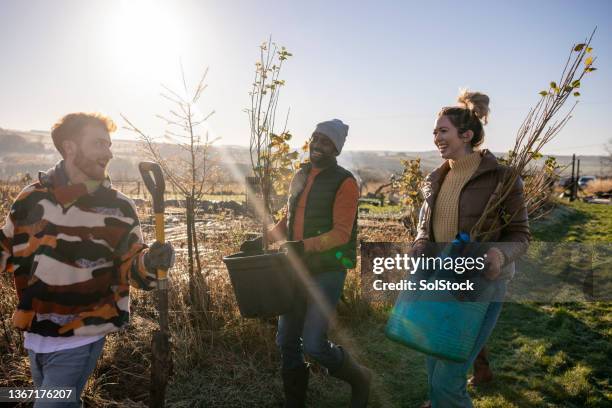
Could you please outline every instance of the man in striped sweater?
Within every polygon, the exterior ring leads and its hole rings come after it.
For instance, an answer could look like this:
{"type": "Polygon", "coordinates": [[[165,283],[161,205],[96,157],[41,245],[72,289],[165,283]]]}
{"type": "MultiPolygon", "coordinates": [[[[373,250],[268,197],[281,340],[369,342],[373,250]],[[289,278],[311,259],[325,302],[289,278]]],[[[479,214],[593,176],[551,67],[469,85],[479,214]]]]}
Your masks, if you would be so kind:
{"type": "Polygon", "coordinates": [[[75,389],[77,398],[75,403],[59,402],[53,406],[80,406],[80,395],[102,351],[106,334],[123,328],[129,321],[129,286],[150,290],[156,287],[156,269],[170,269],[175,259],[172,245],[155,243],[149,248],[144,244],[135,205],[129,198],[112,188],[106,170],[112,157],[110,133],[117,129],[112,120],[99,114],[73,113],[65,116],[53,126],[52,139],[63,159],[53,169],[39,173],[39,180],[25,188],[18,196],[12,206],[0,234],[0,271],[12,272],[18,300],[12,323],[24,332],[25,347],[28,351],[34,385],[38,388],[62,387],[75,389]]]}

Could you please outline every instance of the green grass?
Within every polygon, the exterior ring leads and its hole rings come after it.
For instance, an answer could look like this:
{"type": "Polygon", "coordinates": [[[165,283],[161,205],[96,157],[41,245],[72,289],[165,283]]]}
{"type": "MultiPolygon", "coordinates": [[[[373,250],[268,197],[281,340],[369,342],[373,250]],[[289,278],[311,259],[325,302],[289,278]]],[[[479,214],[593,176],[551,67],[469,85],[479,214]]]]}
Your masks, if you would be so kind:
{"type": "MultiPolygon", "coordinates": [[[[496,377],[493,383],[485,387],[469,390],[476,407],[612,407],[612,389],[609,382],[612,377],[612,304],[605,302],[557,304],[511,303],[505,304],[497,326],[488,343],[493,369],[496,377]]],[[[376,373],[375,387],[371,407],[415,407],[428,398],[423,355],[386,339],[383,332],[387,312],[375,313],[365,318],[351,318],[347,311],[340,311],[346,320],[340,326],[359,352],[360,359],[376,373]]],[[[534,240],[554,242],[612,242],[612,206],[576,202],[569,205],[562,204],[552,214],[532,225],[534,240]]],[[[348,387],[336,381],[316,375],[310,400],[314,407],[335,407],[345,405],[349,395],[348,387]]]]}
{"type": "Polygon", "coordinates": [[[612,205],[592,204],[577,201],[570,204],[565,204],[561,203],[553,212],[550,216],[536,223],[532,227],[532,232],[535,240],[554,242],[558,241],[567,242],[612,242],[612,205]]]}

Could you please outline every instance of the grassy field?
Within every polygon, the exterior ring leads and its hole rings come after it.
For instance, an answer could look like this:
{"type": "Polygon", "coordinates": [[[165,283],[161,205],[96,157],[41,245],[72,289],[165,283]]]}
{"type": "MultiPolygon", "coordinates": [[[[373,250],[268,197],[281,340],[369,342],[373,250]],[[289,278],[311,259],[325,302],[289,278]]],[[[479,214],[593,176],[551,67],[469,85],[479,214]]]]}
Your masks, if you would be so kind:
{"type": "MultiPolygon", "coordinates": [[[[612,306],[608,303],[558,304],[506,304],[489,344],[496,379],[490,386],[469,390],[477,407],[605,407],[612,405],[612,391],[610,387],[612,347],[612,306]]],[[[353,349],[359,358],[376,373],[371,407],[416,407],[427,398],[426,378],[423,355],[387,340],[383,332],[389,310],[373,308],[361,302],[358,292],[358,277],[350,275],[345,290],[345,301],[339,305],[338,325],[331,337],[353,349]]],[[[211,399],[230,406],[277,406],[282,402],[281,385],[277,369],[278,357],[273,351],[274,322],[259,323],[264,344],[252,344],[250,352],[237,355],[238,349],[223,349],[219,355],[232,356],[232,360],[216,366],[207,365],[174,382],[171,393],[177,406],[191,406],[183,401],[186,395],[192,395],[194,404],[200,398],[207,400],[198,406],[210,406],[211,399]],[[215,391],[210,384],[218,386],[215,391]]],[[[590,205],[576,202],[570,206],[562,205],[551,215],[534,226],[534,239],[544,241],[611,241],[612,206],[590,205]]],[[[344,407],[349,397],[349,387],[324,373],[320,368],[315,368],[309,391],[309,405],[315,407],[344,407]]]]}
{"type": "MultiPolygon", "coordinates": [[[[274,344],[275,320],[243,320],[237,311],[221,257],[236,251],[246,232],[256,228],[247,217],[212,216],[206,224],[225,226],[213,234],[203,234],[200,240],[206,251],[204,264],[210,300],[207,313],[190,303],[186,284],[180,277],[185,268],[184,260],[179,258],[174,274],[170,301],[175,363],[174,374],[168,390],[168,407],[272,407],[281,405],[282,397],[278,353],[274,344]]],[[[470,390],[477,407],[611,407],[612,308],[609,303],[578,304],[506,304],[489,344],[493,368],[497,376],[493,384],[478,390],[470,390]]],[[[347,279],[343,300],[338,309],[338,323],[331,337],[345,345],[375,372],[372,407],[415,407],[427,398],[424,356],[386,339],[383,332],[389,310],[383,307],[368,305],[361,299],[358,272],[353,270],[347,279]]],[[[128,331],[108,336],[104,352],[83,396],[90,407],[144,407],[148,392],[151,332],[156,327],[153,300],[151,294],[135,291],[132,300],[133,321],[128,331]]],[[[534,225],[534,239],[545,241],[612,241],[612,206],[575,203],[570,206],[561,206],[550,216],[534,225]]],[[[6,273],[0,282],[0,313],[3,318],[0,328],[0,386],[29,386],[29,369],[20,334],[8,328],[15,296],[9,288],[10,280],[6,273]]],[[[315,367],[309,392],[309,407],[345,407],[349,397],[349,387],[315,367]]],[[[359,236],[372,240],[397,238],[396,225],[363,226],[359,236]]],[[[144,230],[149,239],[151,231],[144,230]]]]}
{"type": "MultiPolygon", "coordinates": [[[[492,384],[478,389],[470,389],[476,407],[612,407],[612,390],[610,386],[612,355],[612,304],[599,302],[575,304],[524,304],[510,303],[505,305],[496,328],[488,344],[492,355],[491,359],[496,378],[492,384]]],[[[416,407],[428,397],[423,355],[388,341],[383,334],[387,310],[370,313],[367,319],[350,318],[346,310],[341,321],[342,330],[347,331],[361,350],[361,358],[377,373],[375,394],[371,406],[390,407],[416,407]]],[[[577,203],[562,205],[546,218],[533,226],[534,240],[545,241],[591,242],[612,241],[612,206],[577,203]]],[[[329,407],[341,406],[348,396],[346,389],[334,382],[330,387],[315,393],[312,406],[329,407]]]]}

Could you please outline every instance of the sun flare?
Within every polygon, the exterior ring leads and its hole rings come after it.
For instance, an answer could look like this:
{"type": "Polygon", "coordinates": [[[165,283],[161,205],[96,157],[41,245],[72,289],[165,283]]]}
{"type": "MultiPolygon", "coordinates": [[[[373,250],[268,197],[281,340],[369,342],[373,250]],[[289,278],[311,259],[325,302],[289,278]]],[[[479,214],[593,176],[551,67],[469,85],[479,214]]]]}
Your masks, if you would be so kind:
{"type": "Polygon", "coordinates": [[[157,78],[161,80],[170,72],[176,71],[180,57],[180,53],[184,40],[173,3],[159,1],[131,0],[122,0],[111,23],[111,41],[114,55],[123,74],[157,78]]]}

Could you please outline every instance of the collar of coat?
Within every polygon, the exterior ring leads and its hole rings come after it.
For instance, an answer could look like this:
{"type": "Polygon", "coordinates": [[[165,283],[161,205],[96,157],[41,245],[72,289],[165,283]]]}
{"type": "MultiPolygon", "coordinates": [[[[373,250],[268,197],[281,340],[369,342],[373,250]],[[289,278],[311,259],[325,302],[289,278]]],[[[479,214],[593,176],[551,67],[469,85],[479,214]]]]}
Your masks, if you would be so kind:
{"type": "MultiPolygon", "coordinates": [[[[297,200],[297,196],[302,192],[305,187],[308,177],[313,167],[312,163],[308,161],[300,165],[300,171],[297,172],[292,182],[292,194],[295,195],[295,199],[297,200]]],[[[322,169],[316,177],[319,177],[323,174],[328,170],[338,167],[336,159],[334,159],[332,163],[328,166],[322,169]]]]}
{"type": "MultiPolygon", "coordinates": [[[[307,174],[310,173],[311,169],[314,167],[310,161],[300,164],[300,168],[306,172],[307,174]]],[[[330,165],[324,168],[321,168],[321,173],[329,169],[331,169],[337,167],[337,160],[335,157],[330,163],[330,165]]]]}
{"type": "Polygon", "coordinates": [[[52,168],[46,171],[39,171],[39,180],[41,185],[49,189],[55,197],[59,204],[65,207],[70,205],[83,196],[95,192],[101,188],[111,189],[111,182],[108,176],[103,180],[95,191],[89,191],[86,183],[70,184],[68,177],[65,170],[65,164],[62,159],[52,168]]]}
{"type": "MultiPolygon", "coordinates": [[[[442,181],[450,169],[450,165],[448,159],[441,165],[432,171],[425,179],[421,190],[425,199],[432,205],[433,200],[440,188],[442,181]]],[[[493,154],[488,149],[484,149],[479,152],[482,158],[478,167],[474,173],[470,178],[468,182],[476,178],[485,173],[499,169],[501,165],[493,154]]]]}

